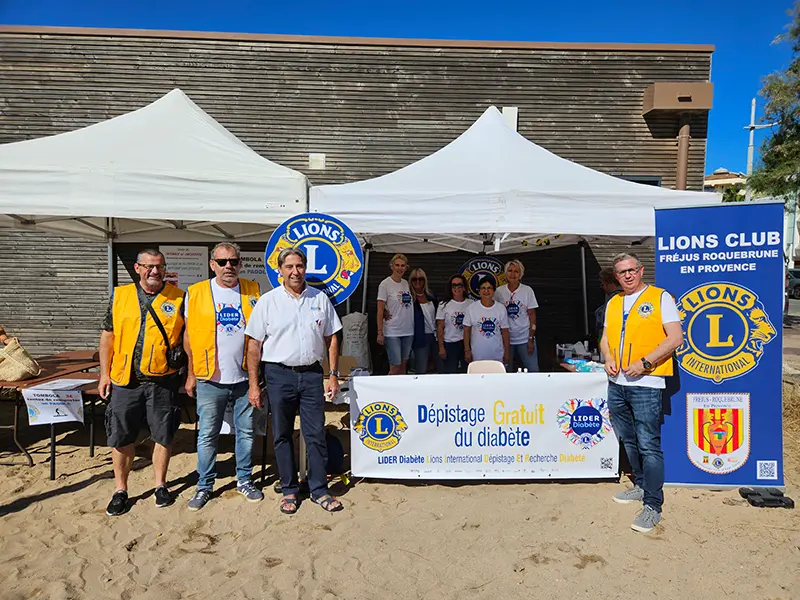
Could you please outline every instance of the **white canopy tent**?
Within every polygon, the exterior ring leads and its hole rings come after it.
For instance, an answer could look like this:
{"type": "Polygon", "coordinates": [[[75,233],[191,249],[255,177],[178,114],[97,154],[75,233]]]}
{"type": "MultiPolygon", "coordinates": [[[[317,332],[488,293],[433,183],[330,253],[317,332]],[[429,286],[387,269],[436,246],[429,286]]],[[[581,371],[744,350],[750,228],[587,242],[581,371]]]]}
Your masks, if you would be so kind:
{"type": "Polygon", "coordinates": [[[266,239],[275,226],[291,216],[306,211],[308,183],[304,175],[263,158],[208,115],[178,88],[141,109],[71,132],[43,138],[0,145],[0,227],[32,227],[93,238],[123,241],[163,241],[167,236],[170,242],[205,241],[217,239],[266,239]]]}
{"type": "Polygon", "coordinates": [[[493,105],[462,135],[433,154],[399,170],[377,178],[347,184],[315,186],[310,190],[310,210],[336,216],[365,237],[377,251],[433,252],[451,250],[494,253],[518,252],[542,247],[575,243],[581,239],[613,237],[639,239],[654,235],[654,207],[707,204],[719,198],[704,192],[683,192],[635,183],[604,174],[562,158],[531,142],[509,127],[501,113],[493,105]]]}
{"type": "MultiPolygon", "coordinates": [[[[461,136],[431,155],[396,171],[373,179],[346,184],[315,186],[310,191],[309,210],[336,216],[361,235],[373,250],[417,253],[458,250],[490,254],[520,252],[596,239],[613,238],[635,241],[655,234],[654,207],[693,206],[718,202],[720,198],[710,193],[677,191],[635,183],[604,174],[560,157],[529,141],[511,128],[497,108],[491,106],[461,136]]],[[[588,332],[585,250],[582,244],[585,327],[588,332]]],[[[366,304],[365,295],[362,299],[362,313],[366,304]]]]}

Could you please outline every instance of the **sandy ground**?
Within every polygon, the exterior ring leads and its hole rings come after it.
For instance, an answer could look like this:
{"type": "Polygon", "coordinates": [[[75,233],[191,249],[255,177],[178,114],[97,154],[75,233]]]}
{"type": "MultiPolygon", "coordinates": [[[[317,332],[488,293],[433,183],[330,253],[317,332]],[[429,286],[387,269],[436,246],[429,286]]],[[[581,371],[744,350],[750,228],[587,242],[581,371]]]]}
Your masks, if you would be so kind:
{"type": "MultiPolygon", "coordinates": [[[[131,479],[132,511],[123,517],[109,518],[103,512],[113,490],[110,451],[102,447],[89,459],[86,431],[78,430],[59,435],[57,481],[49,481],[47,429],[24,428],[24,441],[34,454],[35,467],[0,467],[0,600],[109,598],[162,600],[198,598],[252,599],[383,598],[690,598],[800,599],[800,510],[750,508],[735,492],[667,489],[663,524],[650,535],[637,534],[628,527],[638,507],[616,505],[610,498],[622,485],[613,483],[537,484],[414,484],[354,481],[334,485],[347,510],[331,515],[307,501],[292,518],[279,514],[275,493],[268,486],[265,502],[250,505],[234,492],[232,442],[223,442],[217,498],[196,514],[185,509],[195,483],[192,428],[187,425],[179,432],[170,473],[172,491],[180,495],[175,505],[161,510],[154,507],[148,444],[142,444],[131,479]]],[[[785,432],[787,494],[800,501],[800,427],[785,432]]],[[[786,328],[786,370],[800,372],[800,317],[786,328]]],[[[330,412],[329,423],[340,430],[343,413],[330,412]]],[[[1,433],[0,450],[11,447],[8,432],[1,433]]],[[[273,467],[268,464],[267,487],[274,479],[273,467]]],[[[792,396],[793,407],[800,412],[797,397],[792,396]]]]}

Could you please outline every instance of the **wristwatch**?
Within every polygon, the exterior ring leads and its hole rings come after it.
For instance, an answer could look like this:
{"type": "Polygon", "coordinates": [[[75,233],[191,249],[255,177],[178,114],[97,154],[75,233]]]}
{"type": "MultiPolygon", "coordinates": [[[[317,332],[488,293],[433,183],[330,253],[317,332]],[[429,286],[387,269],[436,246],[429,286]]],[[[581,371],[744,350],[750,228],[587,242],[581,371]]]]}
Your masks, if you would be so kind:
{"type": "Polygon", "coordinates": [[[641,360],[645,370],[651,370],[653,367],[652,363],[651,363],[645,358],[643,356],[641,360]]]}
{"type": "Polygon", "coordinates": [[[337,370],[330,370],[329,372],[329,376],[334,376],[338,377],[340,376],[340,372],[337,370]]]}

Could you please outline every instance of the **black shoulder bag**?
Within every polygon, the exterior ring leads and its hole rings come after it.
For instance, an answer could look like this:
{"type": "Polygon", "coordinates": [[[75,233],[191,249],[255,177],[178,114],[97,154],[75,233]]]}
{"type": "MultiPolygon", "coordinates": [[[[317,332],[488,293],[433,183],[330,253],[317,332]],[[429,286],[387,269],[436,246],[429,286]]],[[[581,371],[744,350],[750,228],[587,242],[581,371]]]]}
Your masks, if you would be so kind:
{"type": "Polygon", "coordinates": [[[172,369],[179,370],[186,366],[188,362],[186,353],[181,342],[173,347],[170,346],[170,342],[164,327],[154,310],[151,303],[146,307],[162,335],[167,348],[166,355],[167,366],[172,369]]]}

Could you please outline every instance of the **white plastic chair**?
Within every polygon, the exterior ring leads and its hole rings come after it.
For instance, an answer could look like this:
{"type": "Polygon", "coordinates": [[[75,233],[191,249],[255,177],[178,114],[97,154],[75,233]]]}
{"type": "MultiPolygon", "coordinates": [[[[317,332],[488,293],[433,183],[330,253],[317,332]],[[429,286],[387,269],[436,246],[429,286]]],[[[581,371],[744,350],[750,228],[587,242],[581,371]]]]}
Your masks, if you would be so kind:
{"type": "Polygon", "coordinates": [[[506,373],[506,369],[502,362],[493,360],[478,360],[478,361],[469,362],[467,374],[474,374],[501,373],[506,373]]]}

